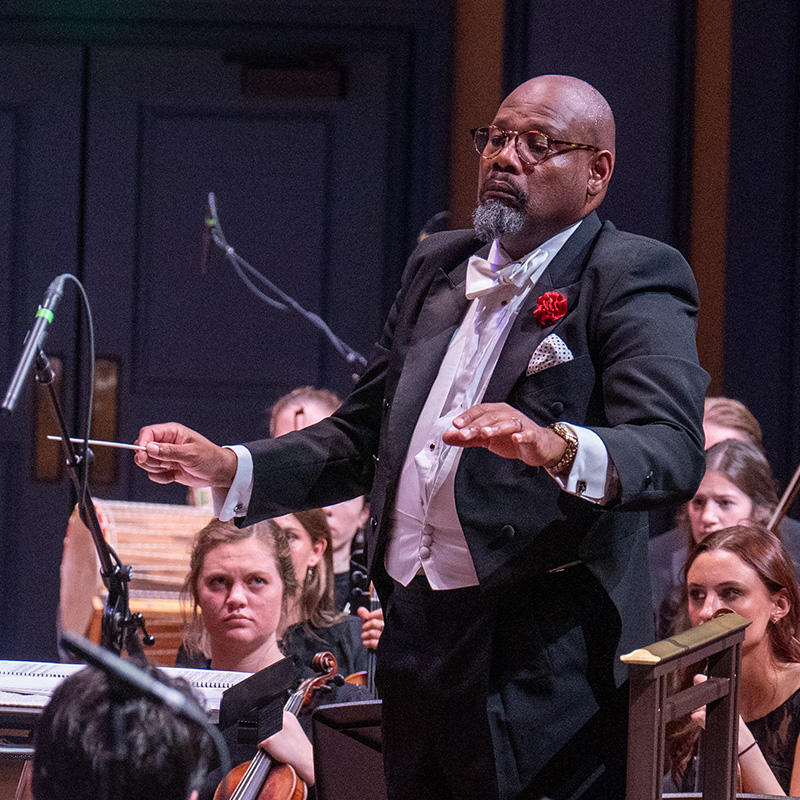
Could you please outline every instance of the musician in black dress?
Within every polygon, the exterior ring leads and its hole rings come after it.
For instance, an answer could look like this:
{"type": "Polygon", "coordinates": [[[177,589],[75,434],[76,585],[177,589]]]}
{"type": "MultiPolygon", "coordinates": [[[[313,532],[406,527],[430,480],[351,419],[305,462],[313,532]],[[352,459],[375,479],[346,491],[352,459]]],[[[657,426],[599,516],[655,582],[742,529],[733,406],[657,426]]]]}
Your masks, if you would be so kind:
{"type": "MultiPolygon", "coordinates": [[[[751,621],[744,639],[739,689],[738,766],[743,791],[754,794],[780,795],[784,792],[794,798],[800,794],[800,598],[794,565],[777,536],[765,528],[750,523],[713,531],[692,550],[686,565],[686,584],[691,625],[697,626],[711,619],[722,609],[729,609],[751,621]]],[[[671,782],[665,785],[666,791],[694,791],[695,760],[700,730],[705,721],[705,710],[701,709],[688,718],[677,720],[668,730],[666,756],[671,782]]]]}
{"type": "MultiPolygon", "coordinates": [[[[329,648],[309,630],[306,642],[300,632],[293,641],[297,651],[287,649],[281,638],[299,590],[290,548],[285,535],[276,522],[269,520],[243,529],[213,519],[196,537],[184,590],[191,597],[194,609],[192,619],[185,631],[180,665],[255,673],[287,657],[294,661],[297,683],[313,673],[303,656],[316,646],[315,652],[329,648]]],[[[332,683],[318,692],[312,705],[304,709],[298,717],[284,711],[283,730],[258,745],[275,760],[290,764],[306,784],[312,787],[315,781],[312,746],[310,739],[310,714],[318,705],[368,699],[367,693],[359,687],[332,683]]]]}

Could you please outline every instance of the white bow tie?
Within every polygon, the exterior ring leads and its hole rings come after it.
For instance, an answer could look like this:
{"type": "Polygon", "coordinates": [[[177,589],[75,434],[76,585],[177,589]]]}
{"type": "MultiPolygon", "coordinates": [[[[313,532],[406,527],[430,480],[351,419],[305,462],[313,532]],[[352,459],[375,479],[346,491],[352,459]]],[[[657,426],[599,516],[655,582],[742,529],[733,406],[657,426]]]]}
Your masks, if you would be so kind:
{"type": "Polygon", "coordinates": [[[537,249],[521,262],[512,262],[499,269],[488,260],[473,255],[468,261],[466,280],[466,298],[471,300],[477,297],[482,297],[492,292],[500,286],[509,285],[522,286],[529,275],[547,259],[547,252],[537,249]]]}

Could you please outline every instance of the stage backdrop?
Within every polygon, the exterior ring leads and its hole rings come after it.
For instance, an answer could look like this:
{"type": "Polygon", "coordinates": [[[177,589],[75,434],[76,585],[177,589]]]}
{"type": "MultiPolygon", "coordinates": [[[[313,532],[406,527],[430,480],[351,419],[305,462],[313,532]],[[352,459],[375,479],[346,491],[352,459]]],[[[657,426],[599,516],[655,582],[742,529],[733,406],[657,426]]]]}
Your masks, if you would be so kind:
{"type": "MultiPolygon", "coordinates": [[[[333,2],[273,3],[141,2],[40,3],[34,13],[27,2],[5,2],[0,15],[0,234],[0,379],[5,388],[38,304],[52,278],[65,271],[81,276],[91,301],[100,367],[98,417],[104,438],[132,441],[143,424],[174,419],[194,426],[219,442],[246,441],[262,434],[264,411],[277,397],[301,383],[347,391],[352,371],[311,325],[254,299],[217,252],[202,252],[207,193],[216,192],[221,222],[231,245],[365,356],[378,336],[418,230],[430,216],[446,207],[450,20],[448,4],[412,1],[391,3],[333,2]]],[[[73,502],[70,487],[58,472],[58,448],[45,450],[44,434],[56,431],[45,403],[37,428],[37,395],[29,384],[14,416],[0,420],[0,658],[54,659],[58,568],[66,522],[73,502]]],[[[85,390],[86,340],[80,337],[73,286],[50,331],[47,350],[63,359],[63,397],[73,432],[84,398],[75,398],[78,386],[85,390]]],[[[131,452],[102,452],[92,474],[97,497],[181,503],[186,497],[181,487],[158,487],[133,465],[131,452]]]]}

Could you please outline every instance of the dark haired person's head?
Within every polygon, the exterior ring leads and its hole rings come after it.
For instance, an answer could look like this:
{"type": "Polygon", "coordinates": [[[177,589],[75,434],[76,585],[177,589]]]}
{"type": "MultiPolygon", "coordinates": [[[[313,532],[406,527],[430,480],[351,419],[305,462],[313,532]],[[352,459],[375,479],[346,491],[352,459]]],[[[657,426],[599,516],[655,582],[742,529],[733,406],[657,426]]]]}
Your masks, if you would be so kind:
{"type": "MultiPolygon", "coordinates": [[[[35,800],[102,800],[106,797],[124,797],[128,800],[186,800],[201,783],[211,757],[213,746],[207,734],[195,723],[176,716],[164,705],[120,689],[125,733],[125,759],[121,774],[113,773],[113,739],[110,714],[111,688],[104,672],[87,667],[64,681],[55,691],[37,724],[33,764],[32,789],[35,800]]],[[[155,670],[150,670],[152,676],[188,696],[194,696],[185,681],[172,680],[155,670]]]]}
{"type": "Polygon", "coordinates": [[[774,481],[770,467],[763,453],[754,445],[747,442],[727,438],[706,450],[706,468],[704,476],[695,495],[686,506],[693,540],[697,544],[713,531],[750,521],[760,524],[767,522],[778,501],[774,481]]]}
{"type": "Polygon", "coordinates": [[[745,653],[753,647],[766,647],[771,657],[781,663],[800,662],[800,596],[794,564],[777,536],[764,527],[750,524],[730,527],[713,532],[700,542],[690,555],[686,565],[686,575],[690,618],[693,626],[707,621],[721,608],[727,608],[752,621],[745,639],[745,653]]]}

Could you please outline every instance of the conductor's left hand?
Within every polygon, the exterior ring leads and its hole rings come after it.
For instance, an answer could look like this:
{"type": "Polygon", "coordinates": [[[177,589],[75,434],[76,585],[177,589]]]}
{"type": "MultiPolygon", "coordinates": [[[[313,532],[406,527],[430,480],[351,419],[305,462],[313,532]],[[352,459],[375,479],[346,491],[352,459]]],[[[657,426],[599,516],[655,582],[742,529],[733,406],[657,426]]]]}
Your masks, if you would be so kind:
{"type": "Polygon", "coordinates": [[[142,428],[135,443],[145,447],[146,451],[136,451],[135,462],[148,473],[150,480],[163,484],[175,482],[191,487],[211,486],[225,489],[229,488],[236,474],[237,458],[232,450],[220,447],[196,432],[178,423],[166,423],[142,428]]]}
{"type": "Polygon", "coordinates": [[[486,403],[471,407],[453,420],[453,428],[444,434],[443,440],[446,444],[467,447],[481,446],[502,457],[519,459],[532,466],[552,467],[558,463],[566,449],[566,442],[550,429],[538,425],[517,409],[505,403],[486,403]]]}

